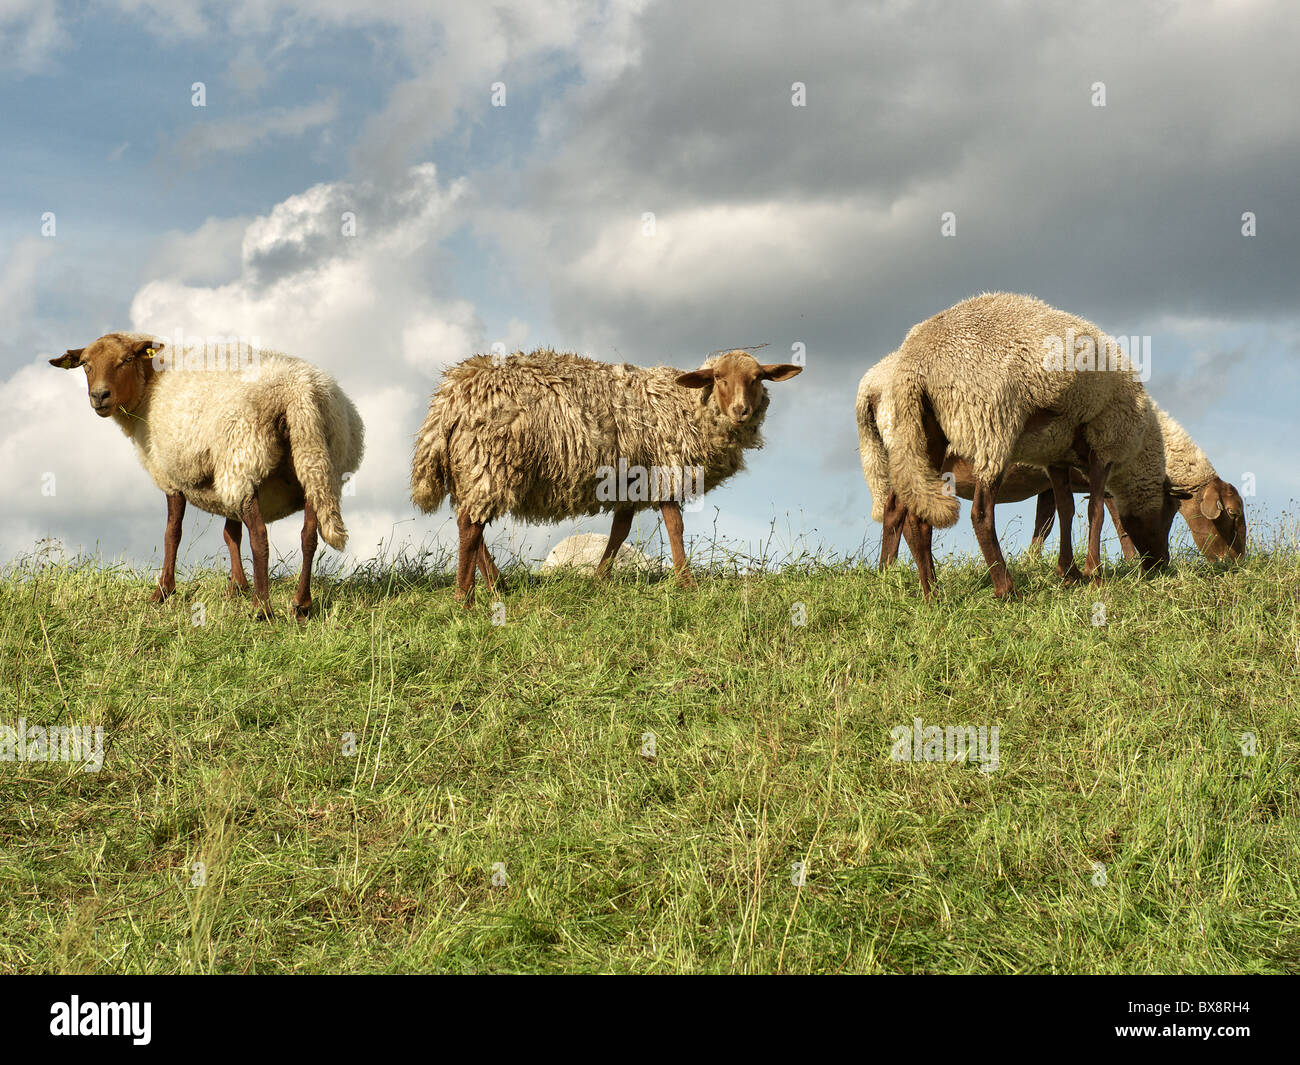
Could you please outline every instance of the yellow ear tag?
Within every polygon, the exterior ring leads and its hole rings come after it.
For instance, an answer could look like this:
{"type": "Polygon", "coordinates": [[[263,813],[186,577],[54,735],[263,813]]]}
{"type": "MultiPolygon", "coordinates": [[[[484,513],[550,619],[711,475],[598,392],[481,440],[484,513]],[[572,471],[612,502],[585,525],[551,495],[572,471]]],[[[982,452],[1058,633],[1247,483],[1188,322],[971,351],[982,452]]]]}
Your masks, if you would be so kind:
{"type": "Polygon", "coordinates": [[[146,349],[148,356],[152,356],[156,354],[156,352],[154,348],[151,347],[146,349]]]}

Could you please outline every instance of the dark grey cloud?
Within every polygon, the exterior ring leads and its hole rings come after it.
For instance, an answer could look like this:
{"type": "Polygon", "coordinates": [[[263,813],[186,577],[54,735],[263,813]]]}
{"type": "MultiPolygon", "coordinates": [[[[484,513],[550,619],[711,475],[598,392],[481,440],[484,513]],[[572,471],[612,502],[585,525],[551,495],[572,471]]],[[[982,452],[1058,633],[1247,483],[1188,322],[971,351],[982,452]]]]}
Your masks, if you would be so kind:
{"type": "MultiPolygon", "coordinates": [[[[561,329],[645,338],[645,349],[695,349],[736,336],[803,339],[836,360],[890,351],[909,325],[978,290],[1026,290],[1100,322],[1161,314],[1216,314],[1245,321],[1293,314],[1296,306],[1300,228],[1300,116],[1294,42],[1300,34],[1300,8],[1287,4],[1217,8],[1159,3],[1074,6],[814,3],[782,8],[756,5],[654,6],[641,20],[640,61],[610,83],[575,92],[552,109],[553,138],[536,156],[530,213],[548,219],[548,245],[538,271],[550,287],[561,329]],[[770,204],[774,225],[807,223],[806,240],[817,256],[773,262],[791,242],[787,232],[767,252],[751,217],[737,217],[734,251],[704,265],[696,292],[654,277],[621,288],[617,258],[607,259],[609,286],[571,269],[614,225],[633,225],[645,209],[688,226],[710,207],[770,204]],[[940,237],[942,211],[956,212],[957,236],[940,237]],[[793,81],[807,84],[807,108],[790,106],[793,81]],[[1241,236],[1243,211],[1256,212],[1257,236],[1241,236]],[[1092,106],[1093,83],[1105,83],[1106,107],[1092,106]]],[[[700,269],[668,257],[662,270],[700,269]]]]}

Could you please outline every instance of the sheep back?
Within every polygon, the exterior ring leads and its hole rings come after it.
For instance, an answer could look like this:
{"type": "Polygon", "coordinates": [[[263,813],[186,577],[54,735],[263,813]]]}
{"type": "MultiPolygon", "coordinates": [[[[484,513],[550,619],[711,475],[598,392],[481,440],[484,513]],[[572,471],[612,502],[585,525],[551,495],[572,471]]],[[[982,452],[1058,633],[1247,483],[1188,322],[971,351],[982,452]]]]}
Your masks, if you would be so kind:
{"type": "Polygon", "coordinates": [[[315,472],[333,497],[317,503],[323,537],[335,546],[347,536],[337,515],[337,498],[342,476],[358,469],[364,448],[364,430],[358,411],[328,374],[304,361],[273,352],[260,352],[253,361],[232,369],[167,367],[153,375],[141,404],[133,411],[114,415],[135,446],[142,464],[161,491],[182,493],[189,502],[207,512],[238,520],[255,491],[265,520],[269,522],[302,509],[304,487],[310,496],[315,472]],[[283,430],[288,427],[294,441],[292,456],[283,430]]]}
{"type": "MultiPolygon", "coordinates": [[[[890,381],[895,433],[906,446],[890,447],[891,485],[920,516],[943,528],[956,520],[957,503],[924,461],[924,441],[921,432],[922,404],[928,402],[954,451],[970,461],[977,478],[992,481],[1014,461],[1045,468],[1071,455],[1077,428],[1083,425],[1086,441],[1123,481],[1125,468],[1142,450],[1159,450],[1159,434],[1149,432],[1155,417],[1149,399],[1122,351],[1116,369],[1072,369],[1075,351],[1063,350],[1066,366],[1055,369],[1046,362],[1052,351],[1047,340],[1092,337],[1097,347],[1097,365],[1105,367],[1104,333],[1091,323],[1024,294],[992,293],[969,299],[911,328],[900,348],[890,381]],[[1051,412],[1051,420],[1026,432],[1030,416],[1051,412]]],[[[1146,491],[1146,476],[1127,493],[1137,497],[1146,491]]]]}

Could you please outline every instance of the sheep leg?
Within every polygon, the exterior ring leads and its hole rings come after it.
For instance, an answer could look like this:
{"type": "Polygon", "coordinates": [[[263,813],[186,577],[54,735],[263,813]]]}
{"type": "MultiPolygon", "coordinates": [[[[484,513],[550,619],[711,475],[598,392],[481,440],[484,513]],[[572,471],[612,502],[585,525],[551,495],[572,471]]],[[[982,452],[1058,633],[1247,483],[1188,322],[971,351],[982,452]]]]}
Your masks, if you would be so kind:
{"type": "Polygon", "coordinates": [[[483,537],[484,523],[471,521],[467,512],[461,510],[457,516],[459,535],[459,551],[457,585],[455,596],[467,609],[473,605],[474,597],[475,570],[483,537]]]}
{"type": "Polygon", "coordinates": [[[167,501],[167,519],[164,538],[164,559],[163,568],[150,601],[157,603],[168,599],[175,592],[175,570],[177,553],[181,537],[182,521],[187,501],[181,493],[168,493],[166,497],[167,501]]]}
{"type": "Polygon", "coordinates": [[[1088,510],[1089,518],[1088,551],[1084,571],[1086,575],[1095,579],[1100,566],[1100,541],[1104,516],[1105,494],[1105,484],[1111,464],[1102,462],[1094,450],[1089,449],[1088,454],[1089,502],[1088,510]]]}
{"type": "Polygon", "coordinates": [[[935,578],[935,574],[931,549],[933,528],[930,523],[918,519],[911,511],[904,508],[904,517],[901,523],[902,531],[916,564],[924,599],[929,600],[932,594],[931,585],[935,578]]]}
{"type": "Polygon", "coordinates": [[[242,538],[242,525],[237,519],[227,519],[223,531],[223,537],[230,553],[231,563],[231,574],[227,592],[227,597],[232,597],[240,592],[247,592],[249,585],[242,564],[240,553],[242,538]]]}
{"type": "Polygon", "coordinates": [[[304,522],[301,535],[302,565],[298,589],[292,604],[295,617],[305,618],[309,616],[312,599],[310,589],[311,571],[314,557],[318,544],[318,520],[316,511],[308,500],[304,505],[304,522]]]}
{"type": "Polygon", "coordinates": [[[1047,537],[1051,531],[1056,514],[1057,507],[1054,490],[1046,490],[1038,495],[1034,523],[1034,531],[1029,550],[1035,555],[1040,553],[1047,537]]]}
{"type": "Polygon", "coordinates": [[[248,528],[253,567],[254,615],[265,620],[271,617],[269,597],[269,545],[266,525],[262,514],[258,497],[255,491],[243,508],[244,523],[248,528]]]}
{"type": "Polygon", "coordinates": [[[1105,501],[1106,508],[1109,513],[1115,528],[1125,560],[1131,560],[1138,554],[1128,533],[1124,528],[1120,518],[1116,502],[1112,496],[1106,496],[1105,501]]]}
{"type": "MultiPolygon", "coordinates": [[[[1052,484],[1052,492],[1042,494],[1053,497],[1060,526],[1060,537],[1057,573],[1068,583],[1073,583],[1084,577],[1075,562],[1072,539],[1072,525],[1075,508],[1069,468],[1062,466],[1051,466],[1048,471],[1052,484]]],[[[1048,525],[1050,529],[1051,516],[1049,511],[1048,525]]]]}
{"type": "Polygon", "coordinates": [[[629,535],[634,515],[633,508],[619,508],[614,511],[609,539],[594,576],[602,579],[607,578],[613,566],[618,551],[629,535]]]}
{"type": "Polygon", "coordinates": [[[659,505],[671,545],[676,576],[683,587],[694,587],[695,583],[690,573],[683,540],[684,525],[679,505],[675,502],[665,501],[659,505]]]}
{"type": "Polygon", "coordinates": [[[480,541],[476,559],[478,568],[484,579],[489,593],[498,590],[505,591],[505,583],[501,577],[500,572],[487,549],[485,539],[480,541]]]}
{"type": "Polygon", "coordinates": [[[1014,585],[1009,575],[996,533],[994,514],[997,485],[977,477],[971,513],[972,523],[977,541],[984,556],[993,585],[995,597],[1004,598],[1013,595],[1014,585]]]}
{"type": "MultiPolygon", "coordinates": [[[[878,569],[883,571],[897,559],[900,537],[904,530],[904,524],[909,516],[909,510],[899,503],[895,494],[891,493],[884,512],[881,552],[878,569]]],[[[915,560],[915,552],[909,538],[909,549],[913,550],[915,560]]]]}
{"type": "Polygon", "coordinates": [[[921,519],[917,519],[917,527],[919,540],[924,558],[924,565],[930,582],[935,583],[936,575],[932,552],[933,527],[932,523],[921,519]]]}

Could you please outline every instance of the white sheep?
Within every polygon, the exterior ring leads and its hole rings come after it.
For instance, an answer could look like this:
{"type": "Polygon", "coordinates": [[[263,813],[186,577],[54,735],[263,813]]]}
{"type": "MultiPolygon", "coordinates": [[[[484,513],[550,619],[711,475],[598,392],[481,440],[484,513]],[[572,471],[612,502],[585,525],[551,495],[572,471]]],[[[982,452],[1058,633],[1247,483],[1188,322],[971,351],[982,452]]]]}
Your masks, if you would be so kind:
{"type": "Polygon", "coordinates": [[[230,593],[248,590],[240,556],[241,522],[248,526],[254,573],[253,594],[259,616],[269,616],[268,542],[265,524],[303,509],[303,565],[292,609],[305,618],[311,606],[310,572],[319,534],[331,546],[341,550],[348,536],[338,506],[343,476],[358,469],[364,448],[362,419],[331,376],[308,363],[275,352],[222,349],[172,359],[162,343],[144,334],[113,333],[49,361],[62,369],[85,368],[91,406],[100,417],[113,419],[134,444],[141,463],[167,498],[164,566],[152,599],[162,601],[175,591],[175,564],[186,503],[226,519],[224,537],[231,556],[230,593]]]}
{"type": "Polygon", "coordinates": [[[763,365],[740,349],[711,358],[697,371],[600,363],[577,355],[542,350],[501,359],[478,355],[446,370],[416,441],[411,480],[413,502],[427,513],[449,496],[456,508],[460,537],[457,595],[468,605],[472,602],[476,565],[491,587],[500,577],[483,543],[483,526],[508,513],[521,520],[554,521],[612,510],[612,531],[597,573],[606,574],[638,510],[657,505],[663,515],[680,581],[690,584],[680,504],[700,496],[744,468],[744,450],[762,446],[760,429],[769,401],[764,381],[787,381],[802,370],[791,364],[763,365]]]}
{"type": "MultiPolygon", "coordinates": [[[[574,534],[562,540],[551,549],[541,567],[541,572],[548,573],[568,568],[582,573],[595,574],[604,558],[609,537],[594,533],[574,534]]],[[[612,568],[621,570],[644,571],[652,568],[651,560],[642,552],[628,543],[623,543],[618,549],[612,561],[612,568]]]]}
{"type": "MultiPolygon", "coordinates": [[[[879,385],[878,402],[867,404],[886,447],[887,490],[904,513],[903,533],[912,545],[908,521],[928,540],[928,526],[948,527],[957,519],[958,503],[952,482],[940,476],[948,450],[970,461],[974,481],[972,521],[998,597],[1014,590],[997,540],[993,513],[999,487],[1015,462],[1048,470],[1063,530],[1060,569],[1068,580],[1078,576],[1068,532],[1073,513],[1070,467],[1086,468],[1090,490],[1087,575],[1099,567],[1102,509],[1108,481],[1126,529],[1146,566],[1168,562],[1168,529],[1183,494],[1171,490],[1157,412],[1123,352],[1092,324],[1028,296],[996,293],[971,298],[912,328],[873,383],[864,382],[868,396],[879,385]]],[[[881,455],[863,453],[864,474],[879,485],[881,455]]]]}
{"type": "MultiPolygon", "coordinates": [[[[1244,555],[1247,533],[1244,503],[1236,488],[1219,477],[1209,459],[1174,418],[1156,406],[1171,493],[1182,498],[1179,508],[1198,548],[1211,560],[1240,559],[1244,555]]],[[[883,406],[884,385],[896,361],[896,352],[876,363],[861,379],[857,396],[857,417],[862,467],[873,498],[873,519],[884,524],[879,568],[883,570],[897,558],[900,535],[906,534],[926,592],[934,576],[928,524],[924,535],[916,523],[908,523],[905,509],[898,505],[888,481],[888,450],[883,435],[890,425],[891,412],[883,406]]],[[[1011,466],[997,489],[996,503],[1017,502],[1037,496],[1031,551],[1040,549],[1054,523],[1056,510],[1050,476],[1045,470],[1017,463],[1011,466]]],[[[974,496],[975,478],[971,463],[949,449],[940,471],[958,497],[969,500],[974,496]]],[[[1126,559],[1137,555],[1122,524],[1113,496],[1107,494],[1105,502],[1126,559]]],[[[1075,467],[1070,472],[1071,492],[1086,492],[1088,479],[1075,467]]]]}
{"type": "MultiPolygon", "coordinates": [[[[1179,509],[1198,549],[1211,561],[1238,560],[1244,557],[1248,531],[1243,500],[1235,486],[1221,479],[1206,454],[1175,419],[1157,405],[1157,411],[1171,492],[1182,498],[1179,509]]],[[[1031,550],[1039,549],[1054,524],[1055,511],[1050,480],[1045,471],[1017,464],[1009,470],[997,493],[997,503],[1016,502],[1038,495],[1031,550]]],[[[974,478],[970,463],[950,452],[943,465],[943,474],[951,473],[958,497],[972,499],[974,478]]],[[[1106,496],[1106,504],[1126,560],[1136,556],[1112,496],[1106,496]]],[[[1087,480],[1078,469],[1071,469],[1070,484],[1073,493],[1087,492],[1087,480]]]]}

